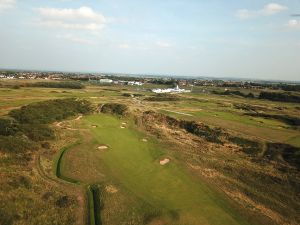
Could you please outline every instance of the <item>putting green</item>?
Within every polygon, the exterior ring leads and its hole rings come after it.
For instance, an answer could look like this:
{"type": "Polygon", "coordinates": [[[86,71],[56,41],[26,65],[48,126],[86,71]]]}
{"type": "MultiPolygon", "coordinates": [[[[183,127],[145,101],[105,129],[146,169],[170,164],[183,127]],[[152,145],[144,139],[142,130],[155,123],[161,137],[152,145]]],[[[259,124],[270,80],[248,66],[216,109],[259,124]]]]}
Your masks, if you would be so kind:
{"type": "Polygon", "coordinates": [[[179,213],[180,217],[180,224],[228,224],[232,225],[237,224],[248,224],[230,205],[223,197],[211,190],[205,185],[196,179],[194,179],[182,168],[174,162],[171,157],[171,162],[163,166],[159,165],[159,159],[163,158],[163,151],[154,140],[142,141],[144,136],[133,128],[129,123],[124,130],[120,128],[123,121],[113,116],[100,114],[86,117],[83,119],[85,126],[90,128],[94,139],[96,142],[108,145],[110,149],[96,154],[102,154],[102,158],[101,162],[105,164],[105,175],[111,176],[137,196],[158,209],[169,210],[173,210],[179,213]],[[95,123],[97,128],[91,128],[95,123]]]}

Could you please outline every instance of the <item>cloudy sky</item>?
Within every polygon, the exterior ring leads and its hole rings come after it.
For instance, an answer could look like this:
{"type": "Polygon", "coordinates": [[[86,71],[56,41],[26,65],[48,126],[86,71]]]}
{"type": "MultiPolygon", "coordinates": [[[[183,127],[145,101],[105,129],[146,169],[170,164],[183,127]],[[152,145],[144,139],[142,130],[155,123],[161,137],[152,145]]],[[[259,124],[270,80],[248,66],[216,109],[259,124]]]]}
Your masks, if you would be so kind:
{"type": "Polygon", "coordinates": [[[279,0],[273,2],[262,0],[120,0],[0,0],[0,68],[76,71],[114,72],[127,73],[187,75],[222,77],[228,76],[233,77],[292,80],[300,80],[300,17],[292,14],[300,14],[300,0],[279,0]]]}

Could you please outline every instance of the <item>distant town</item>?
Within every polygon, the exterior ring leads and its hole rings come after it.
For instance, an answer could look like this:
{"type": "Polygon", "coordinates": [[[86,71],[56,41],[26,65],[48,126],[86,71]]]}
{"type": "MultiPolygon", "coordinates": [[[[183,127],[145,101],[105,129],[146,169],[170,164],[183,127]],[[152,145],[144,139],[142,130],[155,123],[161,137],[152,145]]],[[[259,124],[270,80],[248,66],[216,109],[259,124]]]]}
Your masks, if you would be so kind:
{"type": "Polygon", "coordinates": [[[2,79],[11,80],[16,79],[20,80],[25,79],[39,80],[66,81],[83,81],[107,85],[123,85],[142,86],[147,83],[153,84],[172,85],[174,88],[158,89],[153,89],[153,92],[158,93],[183,92],[190,92],[190,90],[182,89],[183,86],[190,89],[194,86],[215,87],[234,88],[259,89],[270,88],[276,90],[281,89],[285,91],[299,91],[300,87],[299,82],[266,81],[257,81],[247,80],[206,78],[192,78],[164,76],[155,76],[118,74],[100,73],[80,73],[58,72],[23,71],[0,70],[0,80],[2,79]]]}

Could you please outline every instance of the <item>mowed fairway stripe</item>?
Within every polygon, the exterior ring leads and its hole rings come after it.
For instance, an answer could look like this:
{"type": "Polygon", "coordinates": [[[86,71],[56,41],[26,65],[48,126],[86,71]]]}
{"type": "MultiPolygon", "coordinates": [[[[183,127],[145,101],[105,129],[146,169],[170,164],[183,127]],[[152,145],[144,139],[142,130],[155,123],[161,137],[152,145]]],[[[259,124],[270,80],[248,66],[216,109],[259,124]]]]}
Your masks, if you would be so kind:
{"type": "Polygon", "coordinates": [[[153,159],[151,151],[162,151],[153,141],[143,142],[141,140],[142,134],[135,130],[129,126],[125,129],[120,129],[121,120],[112,116],[100,114],[86,117],[84,119],[89,127],[93,124],[97,124],[99,126],[92,130],[95,139],[100,143],[104,143],[110,146],[110,149],[103,154],[103,163],[105,163],[108,171],[105,171],[108,176],[112,176],[138,196],[159,209],[177,210],[180,214],[180,220],[185,224],[228,224],[232,225],[237,224],[247,224],[230,206],[225,200],[202,183],[194,180],[178,165],[172,161],[165,166],[161,166],[157,160],[153,159]]]}

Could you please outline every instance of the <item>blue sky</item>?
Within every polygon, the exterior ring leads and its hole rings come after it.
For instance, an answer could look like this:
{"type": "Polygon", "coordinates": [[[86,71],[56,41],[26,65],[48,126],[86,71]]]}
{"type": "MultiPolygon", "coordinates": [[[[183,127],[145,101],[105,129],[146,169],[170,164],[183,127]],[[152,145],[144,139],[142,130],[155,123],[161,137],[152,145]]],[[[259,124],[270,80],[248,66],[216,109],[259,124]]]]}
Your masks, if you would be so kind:
{"type": "Polygon", "coordinates": [[[267,1],[261,0],[150,0],[34,0],[0,0],[0,68],[105,72],[188,75],[220,77],[229,77],[292,80],[300,80],[300,17],[292,17],[291,14],[300,14],[300,0],[267,1]]]}

